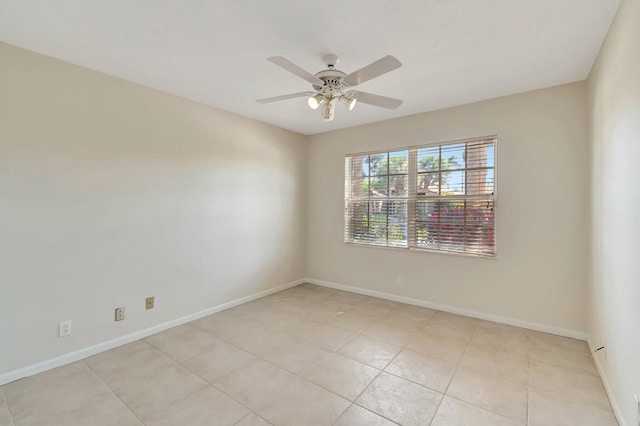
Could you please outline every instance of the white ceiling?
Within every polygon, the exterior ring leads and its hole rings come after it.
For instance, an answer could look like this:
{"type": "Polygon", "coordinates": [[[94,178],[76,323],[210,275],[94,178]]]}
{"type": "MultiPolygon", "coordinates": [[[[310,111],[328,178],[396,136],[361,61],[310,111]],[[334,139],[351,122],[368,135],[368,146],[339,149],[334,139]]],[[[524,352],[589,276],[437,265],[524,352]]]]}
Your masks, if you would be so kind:
{"type": "Polygon", "coordinates": [[[586,79],[620,0],[229,0],[120,0],[98,1],[76,0],[0,0],[0,40],[163,91],[305,134],[312,134],[586,79]],[[403,67],[357,87],[361,90],[404,100],[403,106],[393,111],[359,103],[351,113],[342,105],[337,105],[334,122],[326,122],[300,98],[269,104],[256,104],[255,99],[310,90],[310,84],[265,60],[271,56],[284,56],[314,74],[325,66],[320,59],[326,53],[336,53],[341,59],[337,68],[349,73],[391,53],[403,63],[403,67]]]}

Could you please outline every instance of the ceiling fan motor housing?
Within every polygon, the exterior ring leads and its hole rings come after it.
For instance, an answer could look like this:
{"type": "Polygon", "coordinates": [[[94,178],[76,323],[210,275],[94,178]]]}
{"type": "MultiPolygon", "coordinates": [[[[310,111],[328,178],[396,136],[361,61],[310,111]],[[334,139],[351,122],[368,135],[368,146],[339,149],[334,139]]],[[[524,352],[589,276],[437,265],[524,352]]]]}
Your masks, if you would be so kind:
{"type": "Polygon", "coordinates": [[[346,74],[341,71],[333,69],[323,70],[314,75],[324,83],[322,85],[318,83],[312,85],[317,92],[323,93],[327,98],[332,98],[341,95],[345,88],[343,81],[346,74]]]}

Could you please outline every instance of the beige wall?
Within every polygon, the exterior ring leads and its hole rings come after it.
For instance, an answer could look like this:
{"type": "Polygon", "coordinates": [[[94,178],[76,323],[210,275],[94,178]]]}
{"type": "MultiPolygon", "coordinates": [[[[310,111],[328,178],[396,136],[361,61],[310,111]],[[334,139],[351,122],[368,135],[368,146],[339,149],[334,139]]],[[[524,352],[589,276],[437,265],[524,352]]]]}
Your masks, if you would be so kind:
{"type": "Polygon", "coordinates": [[[304,237],[306,137],[0,43],[0,374],[302,278],[304,274],[304,237]],[[58,320],[72,319],[72,336],[57,338],[58,320]],[[115,306],[126,306],[126,320],[115,324],[113,316],[115,306]],[[157,308],[145,312],[144,297],[154,295],[157,308]]]}
{"type": "Polygon", "coordinates": [[[314,136],[310,137],[309,155],[307,276],[311,278],[368,289],[559,328],[583,332],[585,328],[585,297],[587,274],[588,175],[586,85],[582,82],[477,103],[314,136]],[[498,256],[496,260],[424,252],[349,246],[343,244],[343,180],[344,154],[481,136],[498,134],[497,205],[497,232],[498,256]],[[404,275],[404,286],[396,285],[396,276],[404,275]]]}
{"type": "Polygon", "coordinates": [[[606,350],[598,352],[598,358],[611,389],[614,403],[629,426],[637,424],[638,416],[634,394],[640,395],[640,254],[640,0],[623,0],[588,81],[589,85],[589,99],[592,178],[592,209],[591,234],[592,260],[589,302],[588,332],[594,346],[606,345],[606,350]]]}

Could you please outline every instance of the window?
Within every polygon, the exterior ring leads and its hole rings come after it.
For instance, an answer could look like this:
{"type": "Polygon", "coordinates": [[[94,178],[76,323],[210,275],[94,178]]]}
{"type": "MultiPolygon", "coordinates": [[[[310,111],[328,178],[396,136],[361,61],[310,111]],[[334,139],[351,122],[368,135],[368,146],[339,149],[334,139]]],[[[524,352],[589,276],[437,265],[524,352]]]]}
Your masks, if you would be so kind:
{"type": "Polygon", "coordinates": [[[366,245],[442,251],[484,256],[495,256],[495,157],[496,137],[490,137],[432,145],[419,146],[385,152],[377,152],[347,155],[345,161],[345,242],[366,245]]]}

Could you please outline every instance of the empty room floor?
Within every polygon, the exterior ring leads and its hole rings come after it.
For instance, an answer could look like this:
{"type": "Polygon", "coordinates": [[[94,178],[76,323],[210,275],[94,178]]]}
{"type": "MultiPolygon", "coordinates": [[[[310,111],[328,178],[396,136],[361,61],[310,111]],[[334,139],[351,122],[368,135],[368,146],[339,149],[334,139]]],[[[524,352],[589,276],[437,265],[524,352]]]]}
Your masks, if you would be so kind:
{"type": "Polygon", "coordinates": [[[520,425],[541,426],[564,425],[597,426],[618,425],[585,342],[308,284],[304,284],[140,340],[80,361],[1,386],[0,391],[0,425],[29,425],[353,425],[520,425]]]}

